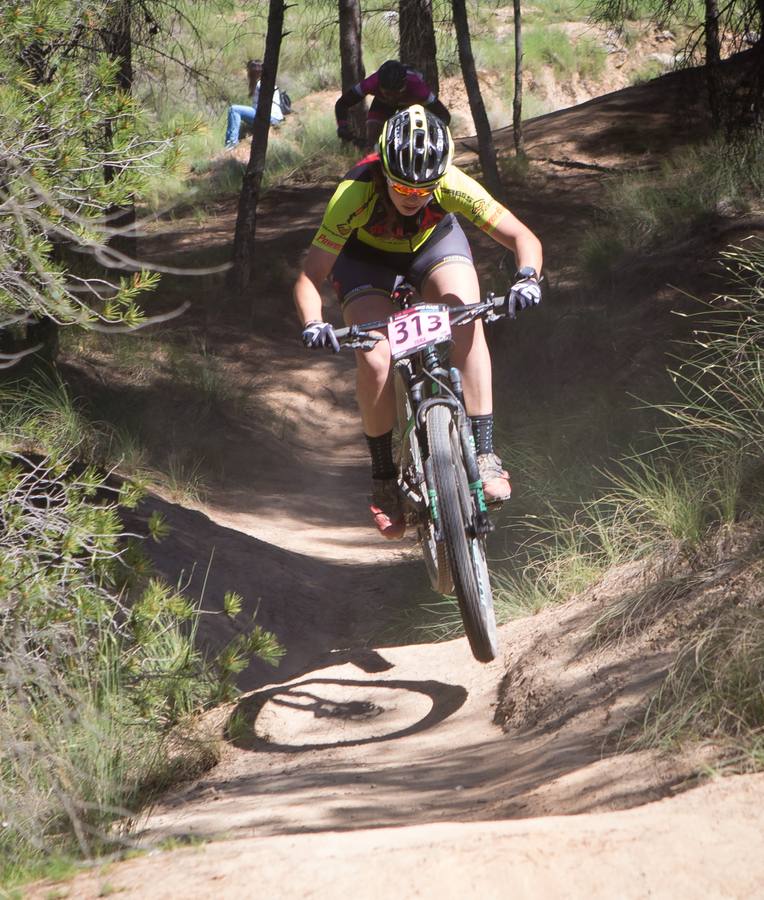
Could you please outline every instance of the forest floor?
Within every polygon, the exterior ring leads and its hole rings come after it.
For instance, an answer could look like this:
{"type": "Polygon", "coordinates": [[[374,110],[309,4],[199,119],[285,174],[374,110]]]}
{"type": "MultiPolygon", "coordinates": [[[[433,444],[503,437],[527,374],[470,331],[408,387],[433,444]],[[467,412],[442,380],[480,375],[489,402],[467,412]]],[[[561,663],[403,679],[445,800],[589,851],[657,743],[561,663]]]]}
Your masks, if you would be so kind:
{"type": "MultiPolygon", "coordinates": [[[[203,418],[156,373],[144,384],[118,380],[98,352],[68,361],[70,377],[139,404],[156,424],[155,442],[181,446],[201,462],[208,490],[193,503],[154,495],[139,515],[161,510],[172,533],[151,551],[158,570],[216,612],[226,591],[237,590],[288,649],[278,670],[254,661],[242,676],[243,697],[210,717],[224,742],[218,766],[165,798],[140,823],[138,842],[148,853],[84,871],[66,883],[31,887],[28,897],[182,897],[391,897],[752,897],[764,886],[764,775],[710,776],[715,748],[694,746],[682,751],[638,750],[619,738],[664,674],[672,640],[594,648],[589,638],[592,624],[608,603],[628,589],[633,571],[616,571],[593,591],[500,627],[501,655],[488,666],[474,662],[464,638],[435,644],[400,643],[390,623],[428,596],[426,577],[413,542],[391,546],[379,540],[366,519],[367,464],[352,393],[352,358],[306,354],[299,345],[289,286],[332,190],[328,184],[284,187],[266,197],[258,217],[258,287],[249,297],[231,295],[218,275],[172,288],[193,301],[181,340],[200,340],[220,361],[237,398],[203,418]]],[[[511,185],[509,206],[540,235],[546,248],[547,296],[536,318],[492,337],[497,382],[537,398],[540,414],[573,397],[585,416],[588,387],[604,379],[625,406],[635,385],[649,387],[663,368],[667,336],[676,333],[677,288],[702,292],[717,250],[750,230],[746,223],[718,222],[677,251],[634,264],[617,296],[594,297],[576,262],[579,234],[593,218],[607,171],[652,165],[671,147],[696,137],[703,123],[675,113],[687,84],[672,76],[542,117],[528,125],[526,139],[533,165],[525,182],[511,185]],[[607,320],[607,335],[597,338],[591,323],[607,320]]],[[[236,204],[223,202],[205,221],[183,220],[144,240],[142,258],[198,266],[229,257],[236,204]]],[[[499,287],[498,251],[490,239],[470,233],[484,288],[499,287]]],[[[208,616],[199,636],[210,647],[234,635],[236,623],[208,616]]],[[[509,513],[504,512],[491,553],[501,559],[509,513]]],[[[510,400],[502,389],[496,412],[512,417],[510,400]]],[[[464,140],[462,162],[470,164],[470,140],[464,140]]]]}

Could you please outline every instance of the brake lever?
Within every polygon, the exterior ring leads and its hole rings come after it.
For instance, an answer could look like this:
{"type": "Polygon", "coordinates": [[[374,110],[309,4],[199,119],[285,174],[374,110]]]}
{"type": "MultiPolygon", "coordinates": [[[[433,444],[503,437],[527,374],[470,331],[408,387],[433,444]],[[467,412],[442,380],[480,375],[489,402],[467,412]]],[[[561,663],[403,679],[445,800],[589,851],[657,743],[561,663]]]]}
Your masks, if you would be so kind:
{"type": "Polygon", "coordinates": [[[506,312],[499,312],[502,308],[506,309],[506,295],[502,297],[497,297],[493,292],[489,292],[485,301],[493,303],[493,309],[486,313],[485,317],[485,321],[490,324],[500,320],[506,317],[506,312]]]}
{"type": "Polygon", "coordinates": [[[360,336],[356,338],[343,340],[341,343],[341,348],[352,349],[357,349],[367,351],[372,350],[381,339],[362,339],[360,336]]]}

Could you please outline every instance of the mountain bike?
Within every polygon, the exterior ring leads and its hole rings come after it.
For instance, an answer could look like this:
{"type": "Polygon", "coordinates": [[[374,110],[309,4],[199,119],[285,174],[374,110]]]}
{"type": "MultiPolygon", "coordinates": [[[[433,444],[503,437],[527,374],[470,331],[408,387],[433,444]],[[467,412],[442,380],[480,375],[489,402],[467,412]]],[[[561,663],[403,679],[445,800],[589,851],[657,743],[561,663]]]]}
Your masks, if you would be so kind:
{"type": "Polygon", "coordinates": [[[482,663],[492,661],[498,652],[496,624],[485,548],[486,536],[493,530],[480,478],[470,420],[465,409],[460,370],[448,363],[447,354],[452,328],[481,318],[488,323],[499,319],[506,300],[489,293],[484,302],[457,308],[419,301],[412,288],[404,284],[391,295],[401,309],[385,320],[350,326],[336,331],[341,347],[369,350],[380,340],[389,340],[394,367],[399,445],[398,485],[403,499],[407,525],[416,529],[432,587],[441,594],[455,594],[473,656],[482,663]]]}

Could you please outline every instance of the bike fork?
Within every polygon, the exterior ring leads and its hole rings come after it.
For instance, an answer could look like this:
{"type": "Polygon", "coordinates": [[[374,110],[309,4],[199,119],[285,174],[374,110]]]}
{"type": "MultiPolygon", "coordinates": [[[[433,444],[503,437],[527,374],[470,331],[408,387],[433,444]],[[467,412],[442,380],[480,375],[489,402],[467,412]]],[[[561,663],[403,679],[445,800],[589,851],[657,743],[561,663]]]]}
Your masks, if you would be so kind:
{"type": "Polygon", "coordinates": [[[477,464],[476,448],[469,418],[464,410],[464,401],[461,374],[457,368],[453,367],[449,370],[449,376],[454,393],[461,403],[461,408],[457,413],[457,423],[469,488],[472,496],[475,511],[474,522],[474,529],[476,536],[487,534],[494,530],[494,526],[489,517],[485,500],[482,481],[477,464]]]}
{"type": "Polygon", "coordinates": [[[424,465],[425,479],[427,487],[431,520],[433,524],[435,541],[439,542],[443,540],[442,525],[438,503],[438,497],[434,485],[435,485],[434,472],[432,461],[428,453],[424,461],[424,465]]]}

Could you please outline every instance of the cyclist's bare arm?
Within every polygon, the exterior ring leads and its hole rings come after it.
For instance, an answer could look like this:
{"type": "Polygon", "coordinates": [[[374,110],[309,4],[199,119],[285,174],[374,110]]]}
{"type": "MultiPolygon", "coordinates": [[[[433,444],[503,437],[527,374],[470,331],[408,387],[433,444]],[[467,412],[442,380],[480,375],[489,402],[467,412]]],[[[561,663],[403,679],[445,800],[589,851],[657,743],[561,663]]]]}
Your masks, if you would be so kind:
{"type": "Polygon", "coordinates": [[[320,292],[320,287],[328,276],[337,258],[336,255],[312,245],[309,249],[304,261],[303,268],[295,284],[293,292],[296,309],[302,325],[312,321],[322,321],[322,300],[320,292]]]}
{"type": "Polygon", "coordinates": [[[517,268],[528,266],[533,267],[540,275],[543,261],[542,248],[539,240],[528,227],[521,222],[510,211],[506,210],[490,235],[496,241],[514,253],[517,268]]]}

